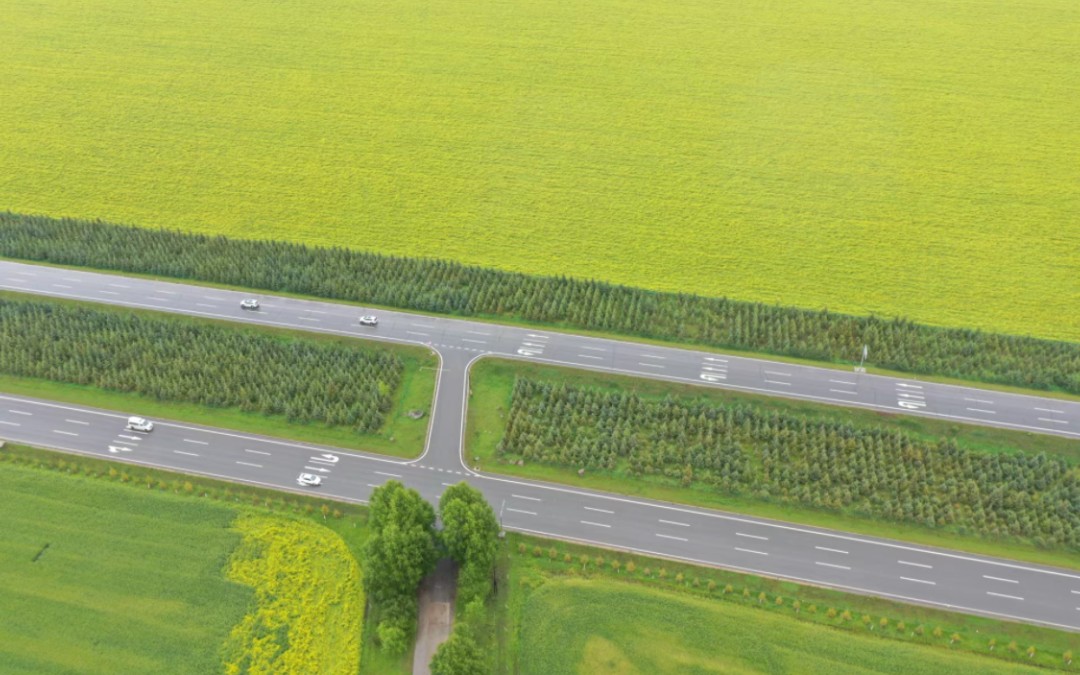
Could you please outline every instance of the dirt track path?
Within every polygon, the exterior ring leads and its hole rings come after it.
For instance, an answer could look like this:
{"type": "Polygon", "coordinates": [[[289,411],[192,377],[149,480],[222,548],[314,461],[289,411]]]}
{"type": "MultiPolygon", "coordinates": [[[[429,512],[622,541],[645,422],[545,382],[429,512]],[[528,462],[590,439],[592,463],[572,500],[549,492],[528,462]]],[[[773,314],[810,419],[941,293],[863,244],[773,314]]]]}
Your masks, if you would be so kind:
{"type": "Polygon", "coordinates": [[[413,658],[413,675],[430,675],[429,664],[438,646],[448,638],[452,628],[456,582],[456,569],[454,563],[447,558],[439,561],[435,570],[422,582],[419,593],[419,610],[418,629],[413,658]]]}

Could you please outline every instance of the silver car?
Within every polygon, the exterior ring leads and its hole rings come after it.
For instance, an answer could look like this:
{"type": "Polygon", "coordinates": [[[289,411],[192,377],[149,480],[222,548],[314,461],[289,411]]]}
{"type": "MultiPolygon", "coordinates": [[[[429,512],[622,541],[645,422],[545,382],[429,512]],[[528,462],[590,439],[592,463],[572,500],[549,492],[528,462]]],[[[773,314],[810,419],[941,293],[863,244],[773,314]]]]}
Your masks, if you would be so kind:
{"type": "Polygon", "coordinates": [[[378,323],[378,317],[374,315],[365,315],[360,317],[359,322],[360,325],[369,326],[376,326],[378,323]]]}
{"type": "Polygon", "coordinates": [[[322,480],[320,476],[309,473],[301,473],[298,477],[297,481],[298,485],[305,487],[316,487],[321,485],[322,480]]]}
{"type": "Polygon", "coordinates": [[[245,310],[258,310],[260,305],[258,299],[243,299],[240,304],[241,308],[245,310]]]}
{"type": "Polygon", "coordinates": [[[151,432],[154,427],[153,423],[150,421],[140,417],[133,416],[128,418],[126,426],[127,430],[146,432],[151,432]]]}

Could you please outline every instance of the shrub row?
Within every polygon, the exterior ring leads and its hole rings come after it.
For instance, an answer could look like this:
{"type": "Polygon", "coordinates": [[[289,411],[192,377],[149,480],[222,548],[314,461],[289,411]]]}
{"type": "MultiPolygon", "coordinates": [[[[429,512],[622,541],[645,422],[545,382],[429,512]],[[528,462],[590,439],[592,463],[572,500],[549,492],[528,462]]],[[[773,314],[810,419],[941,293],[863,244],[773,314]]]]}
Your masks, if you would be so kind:
{"type": "Polygon", "coordinates": [[[500,317],[664,340],[838,362],[856,360],[866,343],[872,363],[882,368],[1080,394],[1080,344],[952,328],[936,328],[897,318],[861,317],[684,294],[663,293],[587,280],[517,274],[447,262],[384,256],[338,248],[318,248],[283,242],[239,240],[68,219],[0,213],[0,256],[29,260],[195,280],[449,314],[500,317]]]}
{"type": "Polygon", "coordinates": [[[703,483],[725,492],[935,527],[970,530],[988,536],[1022,538],[1040,545],[1080,549],[1080,472],[1062,459],[1038,455],[975,452],[958,447],[952,439],[931,443],[901,431],[832,420],[811,420],[795,414],[765,410],[754,405],[726,405],[674,399],[646,400],[632,393],[612,392],[520,378],[516,380],[503,438],[497,449],[500,455],[563,466],[602,469],[627,468],[632,474],[665,476],[684,485],[703,483]]]}
{"type": "Polygon", "coordinates": [[[400,359],[389,351],[295,339],[288,340],[256,330],[218,326],[192,320],[113,312],[46,301],[0,300],[0,372],[150,396],[158,400],[191,402],[214,407],[234,407],[245,411],[284,416],[294,421],[347,425],[364,434],[380,429],[405,369],[400,359]]]}

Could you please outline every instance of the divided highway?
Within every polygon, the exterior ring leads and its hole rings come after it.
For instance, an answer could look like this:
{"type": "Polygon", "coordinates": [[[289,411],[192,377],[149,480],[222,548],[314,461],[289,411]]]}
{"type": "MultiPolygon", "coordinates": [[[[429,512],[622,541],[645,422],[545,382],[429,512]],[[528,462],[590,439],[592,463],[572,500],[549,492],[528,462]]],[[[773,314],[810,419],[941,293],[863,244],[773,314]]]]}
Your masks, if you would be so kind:
{"type": "Polygon", "coordinates": [[[421,459],[407,461],[162,420],[149,435],[124,430],[124,414],[0,394],[0,439],[295,491],[299,472],[323,475],[322,494],[347,501],[365,501],[374,487],[397,478],[434,501],[448,484],[466,480],[483,490],[507,528],[937,606],[1080,631],[1080,572],[1000,560],[808,527],[475,472],[461,463],[461,447],[469,365],[484,354],[855,406],[1080,438],[1080,403],[686,350],[469,321],[382,311],[378,328],[360,327],[355,320],[365,311],[351,306],[0,261],[0,288],[38,294],[427,346],[439,353],[441,364],[427,447],[421,459]],[[238,307],[243,297],[259,297],[262,310],[245,312],[238,307]]]}

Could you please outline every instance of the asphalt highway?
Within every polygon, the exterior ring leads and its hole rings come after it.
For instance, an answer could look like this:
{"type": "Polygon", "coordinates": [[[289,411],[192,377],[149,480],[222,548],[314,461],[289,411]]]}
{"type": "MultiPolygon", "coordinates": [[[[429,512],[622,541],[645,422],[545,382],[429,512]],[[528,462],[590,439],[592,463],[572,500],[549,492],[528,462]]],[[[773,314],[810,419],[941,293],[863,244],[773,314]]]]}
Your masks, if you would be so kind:
{"type": "Polygon", "coordinates": [[[0,439],[299,492],[315,490],[338,500],[364,502],[376,486],[397,478],[434,501],[446,486],[465,479],[483,491],[508,529],[733,569],[956,610],[1080,631],[1080,572],[990,558],[809,527],[477,472],[463,465],[461,454],[468,368],[478,357],[492,355],[848,405],[1080,438],[1080,403],[1069,401],[848,372],[522,328],[380,310],[378,327],[360,327],[355,320],[368,311],[352,306],[0,261],[0,288],[60,297],[428,346],[441,360],[427,446],[421,459],[407,461],[164,420],[149,434],[124,431],[125,414],[0,394],[0,439]],[[295,481],[301,471],[324,476],[321,488],[301,488],[295,481]],[[239,301],[247,296],[261,299],[259,311],[241,311],[239,301]]]}

